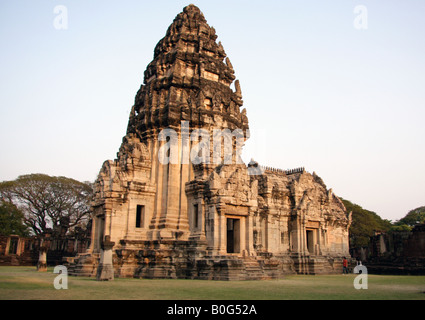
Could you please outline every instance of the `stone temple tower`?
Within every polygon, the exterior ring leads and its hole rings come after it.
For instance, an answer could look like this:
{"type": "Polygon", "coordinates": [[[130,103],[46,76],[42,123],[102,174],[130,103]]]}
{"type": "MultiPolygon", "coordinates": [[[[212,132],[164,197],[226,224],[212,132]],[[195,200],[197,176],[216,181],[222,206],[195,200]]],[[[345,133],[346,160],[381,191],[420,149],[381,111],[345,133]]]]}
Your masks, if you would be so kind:
{"type": "MultiPolygon", "coordinates": [[[[155,191],[151,199],[145,203],[145,219],[149,225],[149,231],[147,235],[149,239],[187,238],[189,229],[187,198],[185,191],[186,183],[194,179],[195,175],[201,177],[208,175],[211,169],[208,163],[213,161],[212,150],[203,156],[207,159],[200,165],[193,167],[190,154],[199,141],[192,141],[198,128],[202,130],[195,139],[207,131],[209,141],[213,133],[213,129],[248,130],[248,121],[244,111],[239,110],[242,104],[238,80],[235,84],[237,89],[234,93],[230,87],[235,79],[233,68],[221,44],[216,42],[215,30],[208,25],[203,15],[195,5],[189,5],[174,20],[163,39],[159,41],[154,51],[154,60],[147,66],[144,82],[136,96],[135,104],[131,113],[127,133],[118,157],[122,170],[126,171],[128,164],[129,148],[141,148],[143,158],[151,162],[145,162],[146,176],[155,191]],[[164,143],[160,141],[163,128],[173,130],[177,135],[173,141],[172,155],[164,154],[161,162],[160,146],[164,143]],[[170,157],[169,165],[161,165],[170,157]]],[[[135,198],[141,196],[136,190],[135,198]]],[[[142,179],[141,183],[149,183],[142,179]]]]}
{"type": "Polygon", "coordinates": [[[245,165],[240,158],[241,149],[248,136],[248,119],[243,104],[240,86],[231,63],[213,28],[209,26],[199,8],[190,4],[177,16],[155,48],[153,61],[148,65],[129,118],[128,127],[116,159],[103,164],[96,182],[93,209],[92,243],[87,253],[77,257],[69,273],[92,276],[96,269],[102,269],[102,259],[106,247],[111,250],[115,275],[126,277],[223,279],[252,279],[275,278],[288,273],[320,273],[339,272],[341,257],[348,254],[348,230],[351,220],[342,203],[315,173],[311,174],[302,169],[284,170],[245,165]]]}

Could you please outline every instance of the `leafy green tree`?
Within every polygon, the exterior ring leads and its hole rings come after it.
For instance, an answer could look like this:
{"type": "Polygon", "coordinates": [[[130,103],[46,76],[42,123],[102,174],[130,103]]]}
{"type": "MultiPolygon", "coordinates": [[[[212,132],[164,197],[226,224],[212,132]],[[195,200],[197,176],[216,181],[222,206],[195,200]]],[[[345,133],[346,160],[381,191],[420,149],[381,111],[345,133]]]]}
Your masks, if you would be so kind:
{"type": "Polygon", "coordinates": [[[405,224],[395,224],[390,228],[389,232],[402,232],[411,231],[412,229],[413,228],[405,224]]]}
{"type": "Polygon", "coordinates": [[[92,196],[92,187],[90,183],[83,183],[70,178],[62,177],[54,177],[43,174],[31,174],[19,176],[16,180],[0,182],[0,200],[14,205],[23,212],[25,224],[31,229],[33,234],[40,236],[51,230],[55,233],[65,233],[76,226],[83,226],[88,222],[90,210],[90,203],[92,196]]]}
{"type": "Polygon", "coordinates": [[[418,224],[425,223],[425,205],[421,207],[417,208],[410,211],[406,214],[406,216],[396,222],[395,225],[398,226],[406,225],[410,227],[413,227],[418,224]]]}
{"type": "Polygon", "coordinates": [[[380,217],[374,212],[364,209],[360,206],[349,201],[344,199],[341,199],[345,206],[348,212],[352,211],[352,223],[349,230],[350,236],[350,247],[352,248],[368,246],[371,236],[375,235],[375,232],[386,232],[391,229],[392,224],[389,220],[385,220],[380,217]]]}
{"type": "Polygon", "coordinates": [[[0,201],[0,235],[4,235],[6,236],[10,235],[27,236],[29,235],[28,227],[24,223],[24,215],[14,204],[6,202],[0,201]]]}

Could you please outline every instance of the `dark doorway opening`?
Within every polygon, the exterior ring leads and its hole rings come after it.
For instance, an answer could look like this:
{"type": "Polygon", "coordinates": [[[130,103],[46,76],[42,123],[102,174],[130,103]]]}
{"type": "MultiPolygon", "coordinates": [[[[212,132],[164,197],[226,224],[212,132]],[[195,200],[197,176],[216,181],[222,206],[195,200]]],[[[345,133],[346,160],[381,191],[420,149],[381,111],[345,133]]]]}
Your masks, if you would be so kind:
{"type": "Polygon", "coordinates": [[[314,252],[314,231],[312,230],[306,230],[307,250],[308,248],[309,253],[313,254],[314,252]]]}
{"type": "Polygon", "coordinates": [[[18,238],[10,238],[9,250],[9,254],[17,254],[18,242],[18,238]]]}
{"type": "Polygon", "coordinates": [[[136,214],[136,228],[144,228],[144,224],[145,216],[144,218],[145,213],[145,209],[143,205],[137,205],[136,214]]]}
{"type": "Polygon", "coordinates": [[[237,219],[227,218],[227,253],[239,253],[240,251],[240,219],[237,219]]]}

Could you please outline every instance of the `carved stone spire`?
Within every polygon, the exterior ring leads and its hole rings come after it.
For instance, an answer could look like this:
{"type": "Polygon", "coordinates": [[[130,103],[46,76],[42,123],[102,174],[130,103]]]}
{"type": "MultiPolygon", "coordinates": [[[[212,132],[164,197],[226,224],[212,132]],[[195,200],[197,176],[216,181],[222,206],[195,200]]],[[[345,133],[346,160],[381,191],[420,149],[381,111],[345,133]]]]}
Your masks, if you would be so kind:
{"type": "Polygon", "coordinates": [[[207,128],[227,128],[231,130],[238,128],[244,130],[248,129],[248,120],[245,113],[241,112],[240,108],[243,104],[238,82],[234,93],[230,86],[235,79],[234,70],[221,44],[216,42],[217,36],[214,28],[209,26],[201,11],[194,5],[189,5],[176,17],[168,29],[164,38],[159,41],[155,48],[153,61],[148,65],[144,75],[144,83],[136,95],[134,111],[130,118],[128,129],[128,133],[137,133],[139,137],[145,138],[166,127],[176,128],[180,126],[181,121],[189,121],[191,129],[202,127],[207,128]]]}

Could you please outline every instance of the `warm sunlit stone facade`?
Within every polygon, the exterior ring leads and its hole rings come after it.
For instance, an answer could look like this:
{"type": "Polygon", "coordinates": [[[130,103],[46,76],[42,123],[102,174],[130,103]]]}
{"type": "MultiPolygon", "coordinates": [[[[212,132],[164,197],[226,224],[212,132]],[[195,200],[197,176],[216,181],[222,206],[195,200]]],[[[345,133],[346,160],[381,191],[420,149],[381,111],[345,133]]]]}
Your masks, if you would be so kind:
{"type": "Polygon", "coordinates": [[[112,256],[114,276],[157,278],[189,278],[231,280],[277,278],[289,273],[325,273],[342,272],[342,256],[348,256],[348,230],[351,220],[343,204],[315,173],[309,174],[303,168],[287,171],[257,166],[254,162],[246,166],[240,159],[241,146],[248,137],[248,119],[243,104],[239,81],[235,79],[233,67],[215,33],[196,6],[190,4],[177,16],[164,37],[156,46],[153,60],[146,69],[143,84],[138,92],[131,112],[127,130],[116,160],[104,162],[95,185],[92,238],[91,246],[87,253],[79,256],[69,273],[101,277],[104,256],[112,256]]]}

